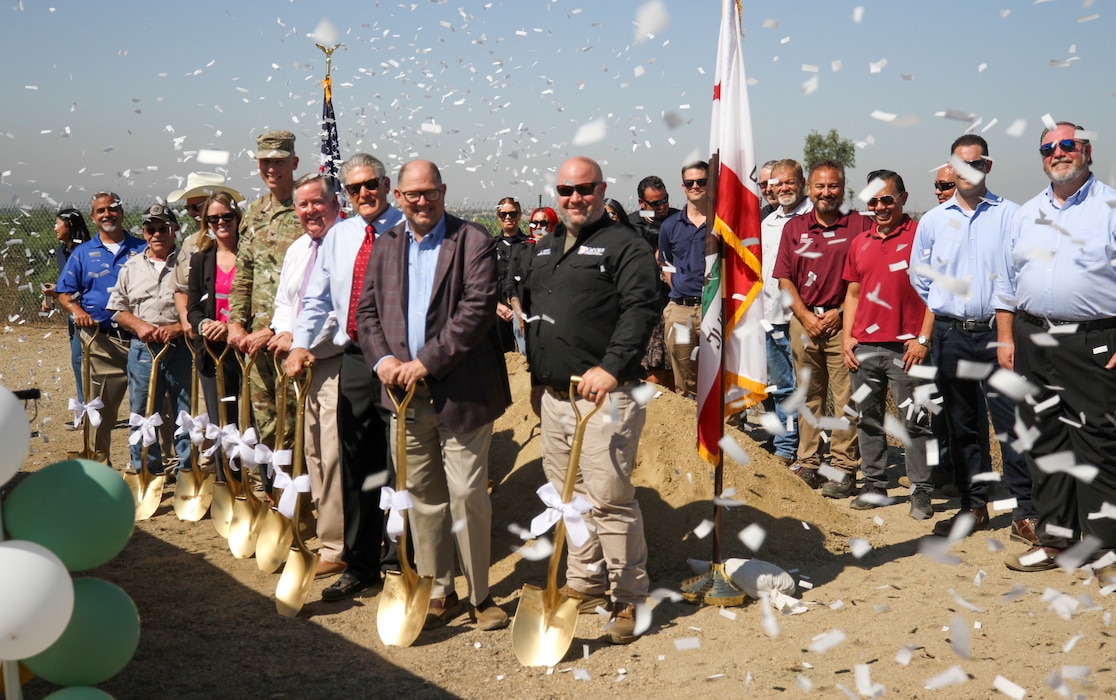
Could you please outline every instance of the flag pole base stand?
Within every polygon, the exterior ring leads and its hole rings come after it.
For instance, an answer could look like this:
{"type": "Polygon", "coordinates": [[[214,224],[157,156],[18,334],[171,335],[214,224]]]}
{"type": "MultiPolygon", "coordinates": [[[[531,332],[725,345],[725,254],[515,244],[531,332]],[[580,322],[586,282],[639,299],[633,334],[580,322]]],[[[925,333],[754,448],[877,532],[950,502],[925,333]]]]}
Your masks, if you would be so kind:
{"type": "Polygon", "coordinates": [[[710,569],[706,573],[684,580],[681,585],[683,598],[692,603],[724,607],[729,607],[742,605],[746,597],[746,593],[736,586],[726,574],[723,563],[710,563],[710,569]]]}

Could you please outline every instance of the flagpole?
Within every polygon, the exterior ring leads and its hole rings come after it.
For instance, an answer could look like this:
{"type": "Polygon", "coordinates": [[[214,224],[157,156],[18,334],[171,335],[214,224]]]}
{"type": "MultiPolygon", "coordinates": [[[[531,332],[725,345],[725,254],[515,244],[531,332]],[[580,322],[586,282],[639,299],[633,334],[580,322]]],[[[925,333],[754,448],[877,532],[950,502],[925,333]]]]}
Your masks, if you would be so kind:
{"type": "MultiPolygon", "coordinates": [[[[725,570],[722,555],[722,507],[717,500],[724,490],[724,452],[718,444],[714,462],[714,480],[712,557],[708,571],[682,582],[681,588],[684,599],[694,603],[724,607],[742,605],[746,596],[745,592],[735,585],[725,570]]],[[[712,155],[709,163],[708,204],[706,225],[711,230],[715,227],[720,166],[720,151],[712,155]]],[[[717,379],[718,388],[716,394],[719,424],[723,427],[725,418],[725,387],[724,372],[726,343],[722,341],[719,351],[719,364],[722,369],[717,379]]],[[[707,235],[706,255],[715,253],[719,261],[724,261],[724,243],[719,235],[707,235]]],[[[720,296],[718,329],[725,329],[726,304],[724,298],[724,276],[718,292],[720,296]]]]}
{"type": "Polygon", "coordinates": [[[338,135],[332,102],[332,80],[331,76],[332,62],[332,53],[344,45],[340,43],[327,47],[320,43],[314,44],[323,52],[326,58],[326,75],[322,82],[324,94],[323,100],[322,128],[324,133],[321,148],[322,159],[319,169],[320,173],[329,177],[332,181],[335,189],[339,189],[340,184],[337,177],[340,152],[338,135]]]}

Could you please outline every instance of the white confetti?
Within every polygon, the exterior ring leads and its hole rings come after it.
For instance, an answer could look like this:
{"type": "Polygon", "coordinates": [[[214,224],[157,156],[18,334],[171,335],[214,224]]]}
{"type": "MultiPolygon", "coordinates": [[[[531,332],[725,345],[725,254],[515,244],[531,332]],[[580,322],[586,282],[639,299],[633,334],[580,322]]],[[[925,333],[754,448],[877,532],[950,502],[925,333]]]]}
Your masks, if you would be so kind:
{"type": "Polygon", "coordinates": [[[809,648],[812,652],[819,653],[823,653],[844,642],[847,638],[844,632],[838,629],[834,629],[818,635],[814,637],[809,648]]]}

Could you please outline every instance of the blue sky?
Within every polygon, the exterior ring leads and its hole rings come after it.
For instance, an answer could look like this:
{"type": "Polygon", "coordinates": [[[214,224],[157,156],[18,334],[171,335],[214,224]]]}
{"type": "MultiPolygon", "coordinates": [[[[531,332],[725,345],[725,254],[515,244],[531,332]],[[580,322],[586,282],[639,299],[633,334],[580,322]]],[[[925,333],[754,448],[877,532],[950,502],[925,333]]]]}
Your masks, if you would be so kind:
{"type": "MultiPolygon", "coordinates": [[[[586,154],[604,162],[610,193],[630,205],[638,179],[654,172],[671,184],[673,201],[683,201],[677,169],[691,157],[706,157],[720,0],[661,0],[669,23],[637,43],[634,21],[646,2],[569,0],[357,2],[262,1],[175,3],[11,0],[0,33],[4,114],[0,131],[0,202],[86,204],[89,192],[113,188],[128,200],[167,194],[188,171],[221,169],[196,163],[198,149],[228,151],[230,183],[253,196],[260,186],[251,157],[256,133],[282,127],[297,132],[302,173],[316,167],[324,58],[307,35],[328,18],[345,47],[334,54],[335,102],[344,155],[363,149],[385,159],[392,171],[411,157],[429,158],[442,166],[451,201],[492,203],[508,194],[528,203],[552,201],[553,171],[567,155],[586,154]],[[573,146],[578,128],[597,119],[608,125],[602,140],[573,146]]],[[[912,193],[912,210],[931,206],[930,169],[946,161],[950,143],[968,124],[934,115],[950,109],[977,116],[996,163],[988,181],[993,190],[1017,201],[1030,197],[1045,184],[1037,149],[1042,115],[1074,120],[1097,132],[1094,172],[1110,183],[1116,176],[1116,147],[1106,139],[1116,105],[1111,9],[1108,3],[1071,1],[813,2],[788,0],[778,3],[744,3],[745,51],[758,160],[801,156],[805,134],[835,128],[845,137],[871,145],[859,150],[849,183],[858,190],[867,171],[885,166],[902,173],[912,193]],[[1007,134],[1016,120],[1025,121],[1021,137],[1007,134]],[[891,123],[872,117],[873,111],[897,115],[891,123]],[[817,89],[804,95],[803,84],[816,76],[817,89]],[[869,65],[886,59],[887,64],[874,74],[869,65]]]]}

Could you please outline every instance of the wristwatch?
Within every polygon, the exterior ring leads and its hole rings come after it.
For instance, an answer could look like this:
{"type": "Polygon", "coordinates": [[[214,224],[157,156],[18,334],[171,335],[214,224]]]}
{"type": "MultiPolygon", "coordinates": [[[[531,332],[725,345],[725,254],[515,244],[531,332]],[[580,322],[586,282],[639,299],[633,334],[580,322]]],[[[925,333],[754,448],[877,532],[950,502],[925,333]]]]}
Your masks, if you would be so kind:
{"type": "Polygon", "coordinates": [[[924,335],[919,335],[917,338],[917,342],[924,347],[929,347],[930,341],[928,337],[924,335]]]}

